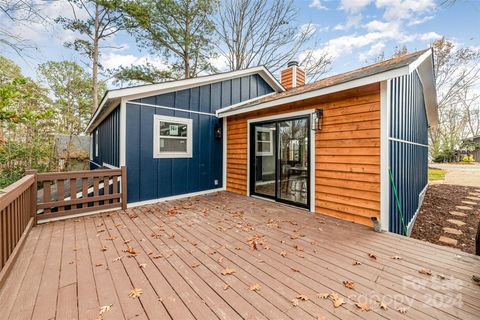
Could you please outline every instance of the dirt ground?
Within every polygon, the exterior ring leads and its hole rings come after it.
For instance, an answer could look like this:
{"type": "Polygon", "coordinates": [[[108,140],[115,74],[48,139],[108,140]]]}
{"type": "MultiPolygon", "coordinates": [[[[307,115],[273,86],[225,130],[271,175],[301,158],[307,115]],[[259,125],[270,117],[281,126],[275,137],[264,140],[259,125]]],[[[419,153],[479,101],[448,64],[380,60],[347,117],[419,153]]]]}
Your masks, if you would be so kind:
{"type": "Polygon", "coordinates": [[[440,236],[445,236],[454,239],[458,241],[457,245],[448,245],[450,246],[475,255],[475,239],[480,217],[480,201],[471,200],[465,197],[476,197],[471,194],[480,194],[480,188],[443,184],[435,184],[429,186],[419,214],[416,220],[411,236],[414,238],[445,246],[446,244],[439,241],[440,236]],[[445,233],[443,227],[453,228],[462,231],[462,235],[457,235],[445,233]],[[447,221],[449,219],[459,220],[467,224],[461,226],[457,226],[447,221]],[[451,211],[462,212],[466,214],[465,216],[457,216],[450,214],[451,211]],[[460,210],[455,206],[468,206],[474,210],[460,210]],[[475,205],[462,203],[462,201],[468,201],[475,202],[475,205]]]}

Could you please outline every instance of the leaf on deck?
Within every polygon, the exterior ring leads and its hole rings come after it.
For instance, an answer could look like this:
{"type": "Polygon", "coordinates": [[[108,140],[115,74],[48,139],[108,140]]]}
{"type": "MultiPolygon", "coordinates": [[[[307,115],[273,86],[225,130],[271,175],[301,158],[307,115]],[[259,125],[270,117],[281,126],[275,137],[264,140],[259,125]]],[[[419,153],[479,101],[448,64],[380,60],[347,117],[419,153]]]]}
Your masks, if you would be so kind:
{"type": "Polygon", "coordinates": [[[343,283],[345,287],[350,289],[354,289],[355,285],[353,281],[347,280],[345,280],[341,283],[343,283]]]}
{"type": "Polygon", "coordinates": [[[372,254],[373,253],[368,253],[368,256],[372,259],[376,260],[377,259],[376,255],[372,254]]]}
{"type": "Polygon", "coordinates": [[[362,263],[358,261],[355,261],[351,264],[355,266],[356,265],[361,265],[362,263]]]}
{"type": "Polygon", "coordinates": [[[361,311],[369,311],[371,310],[368,304],[366,303],[356,303],[354,304],[358,307],[357,308],[361,309],[361,311]]]}
{"type": "Polygon", "coordinates": [[[249,286],[251,287],[249,289],[252,291],[259,291],[261,288],[260,284],[256,283],[253,284],[249,286]]]}
{"type": "Polygon", "coordinates": [[[339,297],[337,293],[334,292],[330,294],[330,297],[333,303],[335,308],[337,308],[341,306],[346,303],[342,297],[339,297]]]}
{"type": "Polygon", "coordinates": [[[135,298],[140,297],[141,294],[143,294],[143,290],[138,288],[135,288],[131,290],[128,295],[130,296],[128,297],[135,298]]]}
{"type": "Polygon", "coordinates": [[[230,275],[236,272],[237,271],[233,268],[228,268],[224,269],[222,272],[221,271],[222,275],[230,275]]]}
{"type": "Polygon", "coordinates": [[[385,303],[381,302],[380,305],[380,309],[382,309],[386,311],[387,309],[388,311],[388,307],[385,303]]]}
{"type": "Polygon", "coordinates": [[[284,250],[280,252],[280,254],[282,257],[286,257],[287,256],[287,252],[284,250]]]}
{"type": "Polygon", "coordinates": [[[432,271],[431,270],[426,268],[423,268],[419,270],[419,273],[422,274],[430,276],[432,275],[432,271]]]}

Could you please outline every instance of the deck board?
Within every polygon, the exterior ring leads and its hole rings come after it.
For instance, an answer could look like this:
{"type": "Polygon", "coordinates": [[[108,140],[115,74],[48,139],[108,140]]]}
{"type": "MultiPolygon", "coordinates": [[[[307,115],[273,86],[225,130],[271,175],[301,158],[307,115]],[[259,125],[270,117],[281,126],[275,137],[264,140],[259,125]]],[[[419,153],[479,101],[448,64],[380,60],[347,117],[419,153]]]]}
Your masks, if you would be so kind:
{"type": "Polygon", "coordinates": [[[102,306],[112,306],[102,315],[104,319],[323,319],[477,319],[480,312],[480,287],[471,280],[471,275],[480,273],[480,258],[459,251],[387,233],[375,233],[369,228],[272,202],[223,192],[214,194],[138,207],[92,216],[49,223],[33,228],[8,279],[0,290],[0,309],[4,319],[97,319],[102,306]],[[335,309],[332,302],[317,295],[337,292],[347,303],[335,309]],[[128,294],[134,288],[143,289],[140,298],[131,298],[128,294]],[[361,311],[356,304],[367,301],[372,311],[361,311]],[[247,241],[257,235],[257,250],[253,250],[247,241]],[[355,289],[349,289],[343,285],[344,280],[354,281],[355,289]],[[419,274],[421,268],[431,269],[433,276],[419,274]],[[380,309],[378,300],[388,302],[388,310],[380,309]],[[226,268],[233,268],[237,271],[230,275],[221,275],[226,268]],[[308,296],[308,301],[295,301],[299,293],[308,296]],[[260,284],[260,291],[249,290],[254,283],[260,284]],[[133,247],[134,254],[127,252],[128,246],[133,247]],[[373,253],[377,259],[369,258],[368,253],[373,253]],[[402,260],[394,260],[391,256],[400,256],[402,260]],[[398,312],[405,307],[405,315],[398,312]],[[355,260],[362,264],[353,266],[355,260]]]}

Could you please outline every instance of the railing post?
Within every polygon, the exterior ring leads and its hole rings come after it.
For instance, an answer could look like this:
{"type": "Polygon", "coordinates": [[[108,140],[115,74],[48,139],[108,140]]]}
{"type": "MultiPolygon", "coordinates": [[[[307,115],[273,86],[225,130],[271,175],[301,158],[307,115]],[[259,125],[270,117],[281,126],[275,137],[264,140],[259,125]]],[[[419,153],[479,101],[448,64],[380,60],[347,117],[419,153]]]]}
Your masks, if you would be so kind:
{"type": "Polygon", "coordinates": [[[126,166],[121,166],[121,190],[122,196],[121,194],[122,204],[122,208],[123,210],[127,209],[127,170],[126,166]]]}
{"type": "Polygon", "coordinates": [[[34,225],[38,224],[37,223],[37,192],[38,194],[37,187],[37,170],[27,170],[24,175],[33,175],[34,177],[34,181],[31,187],[30,188],[30,205],[31,215],[34,219],[34,225]]]}

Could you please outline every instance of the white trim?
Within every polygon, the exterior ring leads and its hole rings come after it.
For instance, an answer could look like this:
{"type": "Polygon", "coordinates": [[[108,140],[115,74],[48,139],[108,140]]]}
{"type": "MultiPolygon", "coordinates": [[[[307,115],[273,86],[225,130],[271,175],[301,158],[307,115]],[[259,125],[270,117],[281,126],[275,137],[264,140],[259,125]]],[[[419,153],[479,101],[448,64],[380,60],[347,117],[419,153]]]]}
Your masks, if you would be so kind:
{"type": "Polygon", "coordinates": [[[255,152],[256,156],[272,156],[273,154],[273,131],[271,128],[257,127],[255,129],[255,152]],[[257,139],[258,137],[257,132],[265,132],[269,133],[269,140],[265,141],[262,140],[258,141],[257,139]],[[258,151],[258,144],[261,143],[268,143],[270,151],[258,151]]]}
{"type": "Polygon", "coordinates": [[[110,169],[120,169],[117,167],[112,165],[105,162],[103,162],[102,166],[110,169]]]}
{"type": "Polygon", "coordinates": [[[405,140],[395,138],[391,137],[387,138],[392,141],[396,141],[398,142],[410,144],[424,147],[428,148],[428,145],[421,144],[405,140]]]}
{"type": "Polygon", "coordinates": [[[277,80],[264,66],[259,66],[251,68],[218,74],[204,76],[182,80],[172,81],[157,84],[138,86],[107,91],[99,106],[90,120],[85,131],[89,131],[94,124],[103,120],[111,111],[105,112],[103,116],[97,119],[102,112],[104,107],[117,99],[123,98],[134,99],[168,93],[217,82],[245,76],[259,74],[275,91],[280,92],[285,91],[284,87],[277,80]]]}
{"type": "Polygon", "coordinates": [[[227,124],[227,118],[223,118],[225,119],[222,119],[223,125],[222,140],[223,138],[222,144],[223,142],[223,157],[222,162],[223,178],[223,182],[222,189],[226,191],[227,185],[227,124]]]}
{"type": "Polygon", "coordinates": [[[192,113],[201,115],[212,116],[216,117],[216,114],[209,113],[191,110],[177,108],[164,106],[157,105],[144,103],[129,101],[126,102],[129,104],[143,106],[145,106],[159,108],[168,110],[172,110],[178,112],[192,113]]]}
{"type": "Polygon", "coordinates": [[[312,116],[315,112],[315,109],[308,109],[304,110],[280,114],[258,118],[250,119],[247,120],[247,196],[251,196],[250,191],[250,148],[250,124],[253,123],[273,120],[277,120],[281,119],[305,115],[310,115],[310,126],[311,132],[310,136],[311,140],[310,151],[310,174],[309,172],[310,180],[310,211],[315,213],[315,139],[315,135],[316,133],[313,129],[312,116]]]}
{"type": "Polygon", "coordinates": [[[390,80],[381,81],[380,88],[381,86],[380,93],[381,94],[380,101],[381,114],[380,125],[381,130],[380,147],[380,221],[381,229],[385,231],[389,231],[389,185],[390,187],[389,180],[389,143],[390,121],[389,122],[390,114],[390,99],[391,89],[390,80]]]}
{"type": "Polygon", "coordinates": [[[92,160],[89,161],[94,164],[100,168],[101,166],[101,165],[97,163],[92,160]]]}
{"type": "Polygon", "coordinates": [[[98,139],[99,135],[98,128],[96,128],[95,133],[94,131],[95,137],[94,141],[95,139],[94,152],[94,156],[95,158],[98,157],[99,151],[99,143],[98,139]]]}
{"type": "Polygon", "coordinates": [[[279,92],[273,92],[268,94],[259,96],[254,98],[237,103],[217,110],[216,112],[216,116],[219,117],[219,113],[225,112],[231,109],[235,109],[236,107],[254,102],[261,99],[265,98],[278,93],[279,92]]]}
{"type": "Polygon", "coordinates": [[[416,60],[409,64],[409,73],[410,73],[417,69],[427,58],[431,56],[431,54],[432,54],[431,49],[426,51],[421,55],[416,60]]]}
{"type": "Polygon", "coordinates": [[[230,111],[226,111],[221,109],[217,112],[217,116],[221,118],[222,117],[234,115],[263,109],[283,104],[286,104],[298,101],[345,90],[383,81],[393,78],[408,74],[409,69],[408,65],[403,67],[380,73],[370,76],[319,89],[306,92],[299,94],[264,102],[253,106],[230,111]]]}
{"type": "Polygon", "coordinates": [[[192,158],[193,132],[193,119],[189,118],[175,117],[159,115],[154,114],[153,119],[153,158],[192,158]],[[187,137],[161,136],[165,139],[179,139],[186,140],[186,152],[160,152],[160,148],[159,144],[160,140],[160,122],[172,122],[176,124],[182,124],[187,126],[187,137]]]}
{"type": "Polygon", "coordinates": [[[224,191],[223,188],[217,188],[215,189],[211,189],[203,191],[196,192],[185,194],[167,197],[154,199],[150,200],[136,202],[127,204],[127,208],[129,208],[146,205],[162,202],[181,199],[191,197],[208,194],[217,192],[224,191]]]}
{"type": "Polygon", "coordinates": [[[120,106],[120,122],[119,126],[120,126],[119,130],[120,134],[119,141],[119,163],[120,167],[122,166],[126,166],[126,99],[122,98],[120,106]]]}
{"type": "Polygon", "coordinates": [[[419,213],[423,202],[426,191],[429,185],[428,182],[427,184],[421,192],[420,191],[419,198],[419,204],[416,211],[414,215],[410,221],[407,226],[407,237],[410,237],[412,231],[414,226],[414,224],[419,213]]]}

